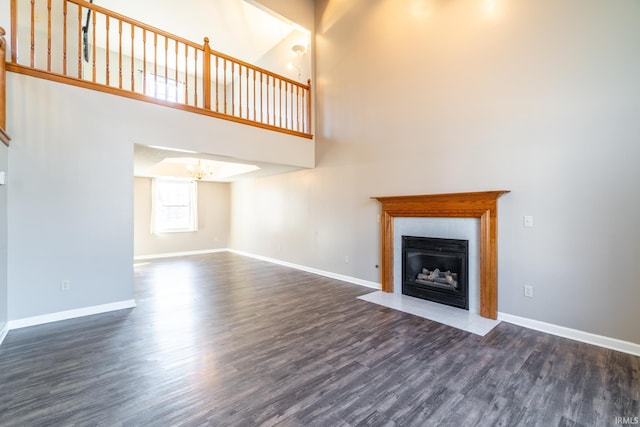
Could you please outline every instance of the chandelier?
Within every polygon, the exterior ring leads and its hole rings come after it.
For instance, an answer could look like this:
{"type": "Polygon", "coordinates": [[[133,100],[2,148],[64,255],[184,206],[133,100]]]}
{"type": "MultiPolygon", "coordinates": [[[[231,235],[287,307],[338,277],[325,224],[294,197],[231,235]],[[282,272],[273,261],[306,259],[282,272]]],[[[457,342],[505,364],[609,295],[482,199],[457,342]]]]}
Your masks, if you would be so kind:
{"type": "Polygon", "coordinates": [[[187,171],[190,176],[198,180],[205,178],[213,174],[212,170],[205,166],[203,167],[199,159],[197,165],[187,165],[187,171]]]}

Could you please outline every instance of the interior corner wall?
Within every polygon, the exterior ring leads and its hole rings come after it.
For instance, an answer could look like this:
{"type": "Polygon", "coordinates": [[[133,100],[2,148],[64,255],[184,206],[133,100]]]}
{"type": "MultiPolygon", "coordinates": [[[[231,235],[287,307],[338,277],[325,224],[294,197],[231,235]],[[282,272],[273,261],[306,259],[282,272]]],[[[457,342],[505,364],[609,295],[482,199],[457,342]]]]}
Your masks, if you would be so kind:
{"type": "Polygon", "coordinates": [[[640,289],[635,278],[640,276],[640,238],[636,229],[640,211],[640,143],[640,56],[636,55],[640,37],[640,5],[637,1],[567,0],[401,2],[393,0],[336,2],[327,0],[315,2],[316,110],[316,169],[232,184],[231,248],[379,283],[380,242],[379,205],[371,196],[501,190],[512,190],[498,201],[498,308],[501,312],[615,338],[640,343],[640,289]],[[523,228],[523,215],[534,216],[534,228],[523,228]],[[534,286],[534,298],[523,297],[523,284],[534,286]]]}
{"type": "Polygon", "coordinates": [[[198,210],[198,230],[194,232],[180,233],[169,233],[155,234],[151,233],[152,178],[136,177],[134,181],[134,256],[143,256],[227,248],[230,217],[230,184],[200,181],[197,182],[198,210]]]}
{"type": "Polygon", "coordinates": [[[310,31],[313,29],[314,23],[314,0],[248,0],[258,3],[310,31]]]}
{"type": "MultiPolygon", "coordinates": [[[[0,186],[0,335],[8,322],[8,275],[7,271],[8,257],[8,221],[7,217],[8,209],[8,186],[0,186]]],[[[0,27],[4,28],[7,34],[10,34],[11,29],[10,24],[10,4],[9,0],[0,0],[0,27]]],[[[8,149],[4,144],[0,143],[0,171],[8,172],[8,149]]]]}
{"type": "Polygon", "coordinates": [[[305,51],[299,59],[291,47],[297,44],[304,43],[310,36],[300,31],[294,30],[286,37],[258,60],[255,65],[267,69],[304,84],[311,78],[311,72],[312,68],[310,46],[308,51],[305,51]],[[292,66],[290,70],[289,64],[292,66]]]}
{"type": "MultiPolygon", "coordinates": [[[[7,227],[8,185],[0,185],[0,335],[7,323],[8,317],[8,305],[7,301],[8,297],[7,272],[7,252],[8,232],[7,227]]],[[[0,143],[0,172],[4,172],[8,174],[8,149],[4,144],[0,143]]]]}

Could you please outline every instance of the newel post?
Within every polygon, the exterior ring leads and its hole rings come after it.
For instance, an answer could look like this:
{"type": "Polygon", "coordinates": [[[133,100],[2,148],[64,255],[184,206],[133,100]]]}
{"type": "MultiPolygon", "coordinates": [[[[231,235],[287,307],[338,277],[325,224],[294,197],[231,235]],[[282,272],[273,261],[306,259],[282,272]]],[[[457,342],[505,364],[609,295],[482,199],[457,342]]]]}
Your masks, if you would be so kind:
{"type": "Polygon", "coordinates": [[[210,62],[211,54],[211,50],[209,44],[209,38],[205,36],[204,40],[203,57],[203,89],[204,93],[203,95],[204,109],[211,109],[211,60],[210,62]]]}
{"type": "Polygon", "coordinates": [[[307,118],[306,116],[307,122],[307,133],[311,134],[312,130],[311,125],[311,116],[312,118],[311,107],[312,103],[311,102],[311,79],[308,79],[307,83],[308,85],[307,92],[308,90],[307,97],[307,118]]]}
{"type": "Polygon", "coordinates": [[[17,0],[11,0],[10,6],[11,22],[11,60],[13,63],[17,63],[17,54],[18,50],[17,49],[18,45],[17,40],[17,0]]]}

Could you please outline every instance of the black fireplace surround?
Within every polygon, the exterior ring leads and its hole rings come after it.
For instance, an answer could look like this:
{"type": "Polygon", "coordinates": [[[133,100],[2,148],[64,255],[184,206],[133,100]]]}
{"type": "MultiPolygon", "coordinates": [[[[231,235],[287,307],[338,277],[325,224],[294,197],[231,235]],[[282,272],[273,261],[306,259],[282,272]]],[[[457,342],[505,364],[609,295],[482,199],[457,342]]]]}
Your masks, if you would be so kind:
{"type": "Polygon", "coordinates": [[[469,306],[468,289],[468,240],[448,239],[425,237],[402,236],[402,290],[403,294],[468,310],[469,306]]]}

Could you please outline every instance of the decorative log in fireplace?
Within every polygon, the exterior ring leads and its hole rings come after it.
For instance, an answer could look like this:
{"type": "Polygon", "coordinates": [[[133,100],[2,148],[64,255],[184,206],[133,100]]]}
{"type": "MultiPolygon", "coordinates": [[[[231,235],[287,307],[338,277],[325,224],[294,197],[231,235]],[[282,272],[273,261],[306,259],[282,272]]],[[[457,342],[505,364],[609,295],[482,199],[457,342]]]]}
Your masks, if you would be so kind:
{"type": "Polygon", "coordinates": [[[435,270],[431,271],[426,268],[422,268],[422,273],[418,273],[415,282],[419,284],[437,287],[447,289],[457,289],[459,285],[458,277],[458,273],[453,273],[449,270],[445,272],[441,272],[437,267],[435,270]]]}

